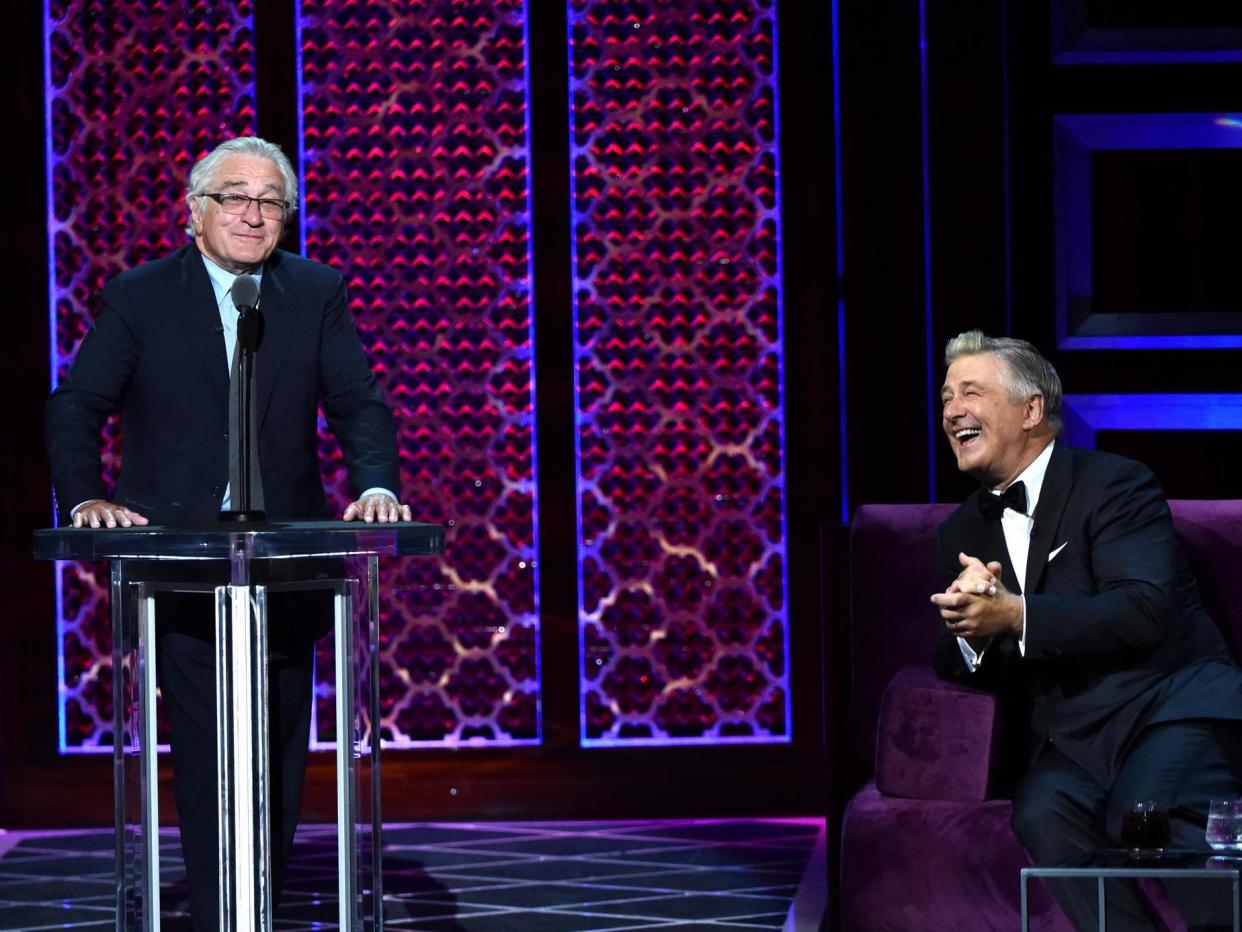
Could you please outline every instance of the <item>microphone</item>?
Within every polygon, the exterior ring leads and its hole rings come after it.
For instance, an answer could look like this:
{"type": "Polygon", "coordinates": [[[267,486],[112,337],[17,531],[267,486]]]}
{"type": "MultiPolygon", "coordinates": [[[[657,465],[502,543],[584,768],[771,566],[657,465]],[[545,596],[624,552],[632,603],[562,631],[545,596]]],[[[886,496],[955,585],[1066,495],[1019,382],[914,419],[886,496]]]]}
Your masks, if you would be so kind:
{"type": "Polygon", "coordinates": [[[246,275],[236,277],[231,290],[233,303],[238,312],[237,338],[243,351],[252,352],[257,348],[259,332],[259,317],[255,310],[259,299],[259,285],[254,277],[246,275]]]}
{"type": "Polygon", "coordinates": [[[258,302],[259,294],[259,286],[257,281],[253,276],[243,275],[235,279],[231,289],[233,302],[240,315],[244,316],[249,312],[254,310],[258,302]]]}

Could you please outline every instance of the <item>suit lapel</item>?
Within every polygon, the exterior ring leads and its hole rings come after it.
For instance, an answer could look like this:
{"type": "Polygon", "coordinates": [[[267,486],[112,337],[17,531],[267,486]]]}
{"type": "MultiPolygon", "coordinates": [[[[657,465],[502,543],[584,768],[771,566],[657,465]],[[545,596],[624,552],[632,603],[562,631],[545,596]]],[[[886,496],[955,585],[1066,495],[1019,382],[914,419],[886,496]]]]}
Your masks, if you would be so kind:
{"type": "Polygon", "coordinates": [[[258,425],[262,426],[282,366],[292,342],[300,309],[291,299],[289,274],[282,261],[282,253],[278,250],[270,258],[262,276],[260,307],[262,318],[262,334],[256,358],[256,406],[258,425]]]}
{"type": "Polygon", "coordinates": [[[195,246],[189,245],[183,249],[180,261],[179,286],[185,297],[183,320],[190,342],[196,349],[222,402],[227,405],[229,386],[229,375],[226,349],[215,292],[200,254],[195,246]]]}
{"type": "Polygon", "coordinates": [[[1059,443],[1053,449],[1033,517],[1034,524],[1029,547],[1026,576],[1028,593],[1036,591],[1047,565],[1048,555],[1054,544],[1056,532],[1061,523],[1061,517],[1068,501],[1072,478],[1072,452],[1069,447],[1059,443]]]}

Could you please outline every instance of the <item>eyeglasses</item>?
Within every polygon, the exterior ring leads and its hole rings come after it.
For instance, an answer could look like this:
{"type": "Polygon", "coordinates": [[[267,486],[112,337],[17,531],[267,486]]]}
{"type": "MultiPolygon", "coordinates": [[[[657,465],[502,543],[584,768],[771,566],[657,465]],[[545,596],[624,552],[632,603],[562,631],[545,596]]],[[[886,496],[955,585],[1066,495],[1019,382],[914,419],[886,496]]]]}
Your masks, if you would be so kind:
{"type": "Polygon", "coordinates": [[[279,199],[263,198],[254,198],[244,195],[232,193],[211,193],[203,192],[202,196],[210,198],[217,202],[225,213],[235,215],[243,215],[247,213],[251,203],[257,203],[260,214],[264,219],[282,220],[288,207],[288,202],[279,199]]]}

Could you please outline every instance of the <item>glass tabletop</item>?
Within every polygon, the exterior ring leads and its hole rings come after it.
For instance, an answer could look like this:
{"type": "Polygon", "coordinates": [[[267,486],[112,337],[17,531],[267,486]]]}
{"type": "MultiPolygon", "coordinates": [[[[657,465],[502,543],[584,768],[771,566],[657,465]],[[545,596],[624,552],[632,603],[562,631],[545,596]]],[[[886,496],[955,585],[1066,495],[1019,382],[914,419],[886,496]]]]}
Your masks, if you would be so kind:
{"type": "Polygon", "coordinates": [[[1101,849],[1083,855],[1080,860],[1065,866],[1091,868],[1130,868],[1155,867],[1164,869],[1225,870],[1237,870],[1242,864],[1242,851],[1235,852],[1192,850],[1169,848],[1156,852],[1135,852],[1125,849],[1101,849]]]}
{"type": "Polygon", "coordinates": [[[1242,852],[1228,852],[1174,849],[1170,848],[1159,852],[1137,853],[1124,849],[1101,849],[1085,853],[1078,859],[1057,867],[1026,867],[1021,872],[1024,877],[1043,877],[1047,878],[1083,876],[1100,877],[1168,877],[1193,874],[1203,877],[1218,876],[1236,881],[1242,868],[1242,852]]]}

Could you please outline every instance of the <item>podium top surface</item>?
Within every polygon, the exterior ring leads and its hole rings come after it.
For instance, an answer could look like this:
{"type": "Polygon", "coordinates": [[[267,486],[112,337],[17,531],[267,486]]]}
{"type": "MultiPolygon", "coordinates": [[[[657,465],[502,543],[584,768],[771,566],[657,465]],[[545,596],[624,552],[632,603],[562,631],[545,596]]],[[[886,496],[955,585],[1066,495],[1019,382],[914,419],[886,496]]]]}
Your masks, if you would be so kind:
{"type": "Polygon", "coordinates": [[[228,560],[239,546],[253,559],[279,559],[370,554],[383,556],[440,554],[444,547],[444,528],[440,525],[415,522],[376,523],[333,521],[301,521],[252,524],[230,524],[193,528],[174,528],[154,526],[123,528],[53,528],[34,531],[34,558],[42,560],[109,560],[113,559],[228,560]]]}

